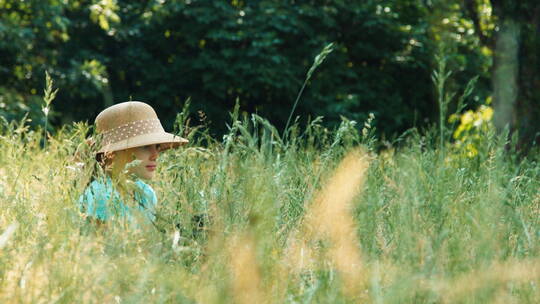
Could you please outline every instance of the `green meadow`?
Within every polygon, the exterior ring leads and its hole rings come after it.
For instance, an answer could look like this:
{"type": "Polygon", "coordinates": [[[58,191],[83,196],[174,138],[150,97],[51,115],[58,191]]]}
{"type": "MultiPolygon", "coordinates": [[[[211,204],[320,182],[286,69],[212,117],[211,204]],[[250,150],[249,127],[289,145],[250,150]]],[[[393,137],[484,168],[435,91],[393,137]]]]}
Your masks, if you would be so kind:
{"type": "Polygon", "coordinates": [[[371,304],[540,303],[540,119],[540,0],[502,0],[242,1],[0,0],[0,303],[239,303],[367,303],[371,304]],[[159,197],[154,222],[142,217],[133,198],[134,180],[125,174],[116,188],[135,216],[133,223],[113,217],[103,224],[81,212],[79,199],[93,178],[107,174],[95,161],[100,139],[92,124],[97,113],[116,103],[138,99],[152,105],[166,130],[190,140],[184,147],[160,152],[155,178],[148,182],[159,197]]]}
{"type": "Polygon", "coordinates": [[[189,128],[185,110],[176,117],[176,131],[191,139],[186,147],[161,153],[157,177],[150,182],[159,196],[156,224],[130,227],[114,220],[99,227],[81,215],[77,201],[89,181],[93,168],[93,156],[84,142],[91,128],[82,123],[65,126],[45,139],[41,129],[30,129],[25,122],[1,123],[0,135],[0,303],[457,303],[540,303],[540,209],[538,152],[519,157],[505,137],[487,131],[475,139],[476,153],[471,153],[446,139],[442,143],[438,130],[411,130],[391,142],[376,138],[370,121],[357,123],[346,119],[335,129],[326,129],[318,118],[305,124],[293,123],[284,136],[262,117],[244,114],[235,108],[228,123],[228,132],[221,138],[213,138],[205,127],[189,128]]]}

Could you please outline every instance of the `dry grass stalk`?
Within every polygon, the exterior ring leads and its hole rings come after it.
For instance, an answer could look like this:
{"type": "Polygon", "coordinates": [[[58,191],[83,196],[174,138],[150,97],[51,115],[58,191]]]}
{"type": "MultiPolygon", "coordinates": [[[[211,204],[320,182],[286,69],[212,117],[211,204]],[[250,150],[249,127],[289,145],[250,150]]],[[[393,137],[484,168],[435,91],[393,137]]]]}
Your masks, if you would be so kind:
{"type": "Polygon", "coordinates": [[[289,237],[287,247],[285,251],[284,257],[286,258],[285,264],[288,269],[294,273],[299,274],[307,270],[314,268],[316,259],[314,251],[312,246],[307,242],[306,238],[299,233],[295,233],[289,237]]]}
{"type": "Polygon", "coordinates": [[[339,273],[343,281],[345,294],[350,297],[355,298],[359,296],[365,288],[367,276],[362,260],[359,243],[357,239],[354,219],[351,213],[353,208],[353,200],[358,194],[364,183],[369,165],[369,156],[359,148],[347,154],[320,191],[316,195],[313,203],[306,213],[304,226],[300,228],[301,233],[292,236],[289,241],[288,255],[290,264],[297,265],[296,270],[301,270],[304,265],[309,266],[313,265],[313,254],[316,250],[308,246],[318,240],[325,240],[329,242],[329,249],[326,256],[339,273]]]}
{"type": "Polygon", "coordinates": [[[460,276],[450,281],[444,281],[434,284],[433,289],[440,294],[444,303],[455,303],[459,301],[464,297],[469,296],[485,288],[492,288],[498,285],[504,285],[510,283],[516,283],[523,284],[535,282],[538,284],[540,279],[540,260],[526,260],[524,261],[511,261],[493,264],[487,269],[483,269],[475,270],[460,276]]]}
{"type": "Polygon", "coordinates": [[[0,249],[1,249],[6,246],[6,245],[12,236],[15,232],[18,226],[18,223],[16,222],[11,223],[0,236],[0,249]]]}
{"type": "Polygon", "coordinates": [[[235,302],[240,304],[263,303],[265,298],[261,288],[262,285],[260,272],[256,257],[255,242],[252,236],[246,234],[239,236],[233,237],[230,242],[229,251],[231,272],[233,277],[232,286],[235,302]]]}

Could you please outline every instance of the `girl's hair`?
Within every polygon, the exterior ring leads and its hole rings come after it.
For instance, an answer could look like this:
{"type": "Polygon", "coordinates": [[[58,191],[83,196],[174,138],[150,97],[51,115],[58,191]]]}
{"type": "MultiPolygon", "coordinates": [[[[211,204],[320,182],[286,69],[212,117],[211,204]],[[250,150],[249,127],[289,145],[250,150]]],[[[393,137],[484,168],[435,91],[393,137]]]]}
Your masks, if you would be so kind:
{"type": "Polygon", "coordinates": [[[89,184],[100,177],[102,177],[106,174],[105,172],[107,168],[107,166],[111,165],[112,160],[114,154],[111,152],[106,152],[104,153],[96,153],[94,159],[92,166],[92,171],[90,177],[89,184]]]}
{"type": "Polygon", "coordinates": [[[89,183],[90,183],[95,180],[98,176],[101,171],[102,173],[105,168],[105,162],[106,158],[104,157],[104,153],[97,153],[95,156],[95,162],[93,163],[92,170],[89,183]]]}
{"type": "Polygon", "coordinates": [[[81,164],[82,172],[90,172],[85,187],[89,186],[91,182],[97,179],[104,174],[105,169],[109,162],[110,157],[107,157],[106,153],[97,153],[97,147],[100,145],[97,145],[93,137],[89,137],[77,147],[76,151],[73,158],[75,163],[81,164]]]}

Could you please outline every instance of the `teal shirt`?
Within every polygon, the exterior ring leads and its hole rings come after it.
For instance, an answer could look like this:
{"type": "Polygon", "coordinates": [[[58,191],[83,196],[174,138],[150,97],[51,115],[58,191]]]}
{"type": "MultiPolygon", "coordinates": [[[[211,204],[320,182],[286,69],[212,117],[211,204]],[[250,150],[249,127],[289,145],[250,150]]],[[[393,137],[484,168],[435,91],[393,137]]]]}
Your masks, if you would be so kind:
{"type": "Polygon", "coordinates": [[[157,198],[153,189],[147,184],[140,180],[135,180],[135,191],[133,191],[133,197],[137,206],[130,206],[124,203],[119,193],[115,190],[111,180],[108,176],[106,179],[96,180],[92,181],[83,194],[79,199],[79,203],[81,211],[90,217],[98,219],[102,221],[107,221],[113,217],[133,221],[134,212],[140,212],[149,220],[153,222],[155,219],[155,207],[157,204],[157,198]]]}

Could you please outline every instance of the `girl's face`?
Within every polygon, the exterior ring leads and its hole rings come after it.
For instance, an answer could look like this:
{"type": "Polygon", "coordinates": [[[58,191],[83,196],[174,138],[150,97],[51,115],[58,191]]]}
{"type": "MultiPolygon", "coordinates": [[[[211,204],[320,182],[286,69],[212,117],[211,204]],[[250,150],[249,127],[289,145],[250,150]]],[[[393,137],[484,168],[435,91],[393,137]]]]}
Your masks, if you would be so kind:
{"type": "Polygon", "coordinates": [[[135,175],[139,178],[144,179],[153,179],[157,165],[157,160],[159,153],[159,145],[154,144],[140,147],[132,148],[115,152],[115,155],[113,161],[113,168],[119,170],[123,170],[126,165],[135,159],[140,161],[140,163],[129,168],[128,172],[135,175]]]}

